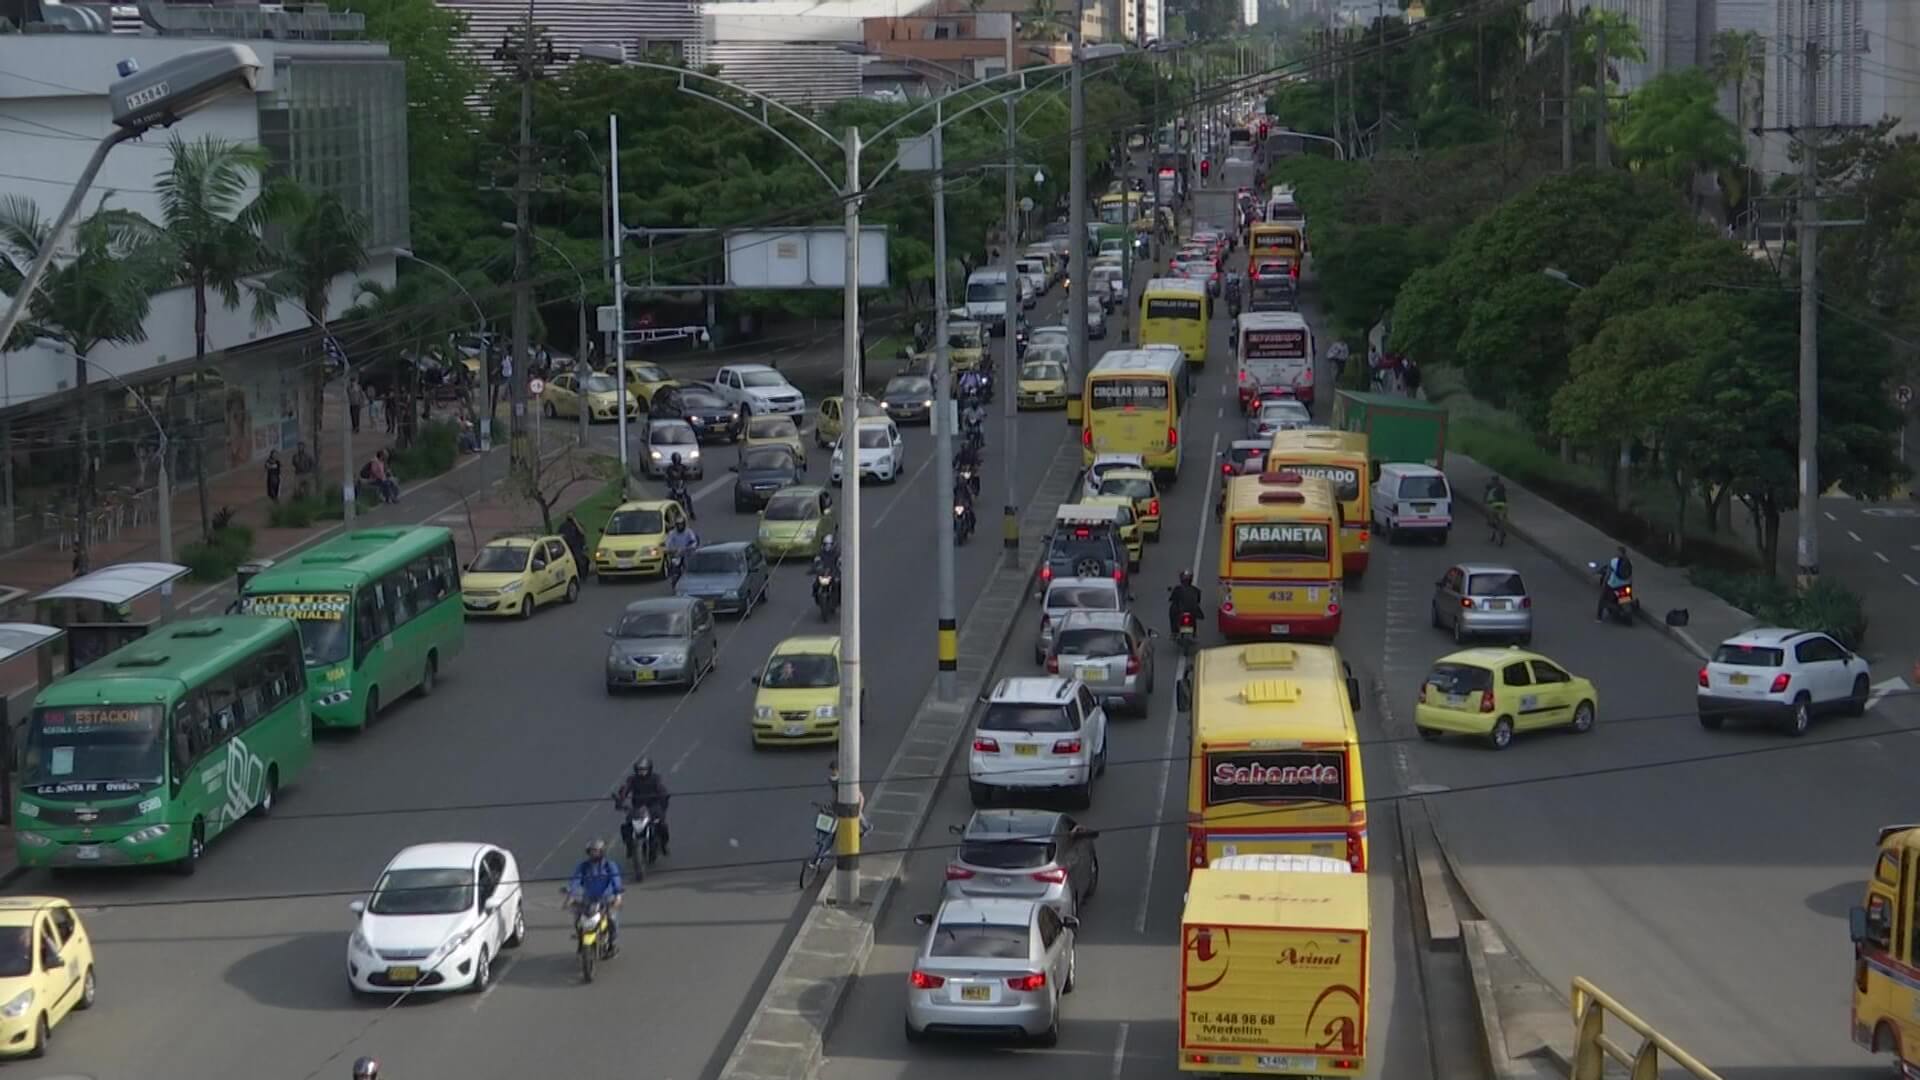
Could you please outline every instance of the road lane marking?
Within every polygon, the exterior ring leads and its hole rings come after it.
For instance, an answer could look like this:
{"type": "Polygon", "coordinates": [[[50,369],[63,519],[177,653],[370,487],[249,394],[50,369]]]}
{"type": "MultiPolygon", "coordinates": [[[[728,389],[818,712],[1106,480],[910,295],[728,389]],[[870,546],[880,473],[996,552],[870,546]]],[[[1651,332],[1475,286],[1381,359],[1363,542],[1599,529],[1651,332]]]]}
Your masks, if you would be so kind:
{"type": "Polygon", "coordinates": [[[1867,707],[1872,708],[1878,705],[1883,698],[1889,694],[1904,694],[1909,690],[1909,686],[1903,678],[1895,676],[1872,685],[1867,707]]]}
{"type": "Polygon", "coordinates": [[[1825,517],[1830,521],[1838,521],[1837,517],[1831,512],[1823,511],[1825,517]]]}
{"type": "Polygon", "coordinates": [[[1884,564],[1889,564],[1890,560],[1882,553],[1877,550],[1873,552],[1874,556],[1884,564]]]}
{"type": "MultiPolygon", "coordinates": [[[[937,452],[929,450],[921,464],[906,481],[905,486],[888,504],[869,527],[874,530],[878,530],[894,508],[901,504],[914,490],[922,475],[938,456],[937,452]]],[[[943,515],[941,520],[943,525],[945,520],[943,515]]]]}
{"type": "Polygon", "coordinates": [[[1909,584],[1920,588],[1920,580],[1917,580],[1910,574],[1903,573],[1902,576],[1909,584]]]}
{"type": "Polygon", "coordinates": [[[1862,542],[1862,538],[1855,532],[1848,530],[1847,535],[1855,542],[1862,542]]]}
{"type": "Polygon", "coordinates": [[[1123,1021],[1118,1026],[1115,1048],[1112,1057],[1110,1069],[1110,1080],[1117,1080],[1121,1077],[1124,1065],[1126,1045],[1130,1023],[1123,1021]]]}
{"type": "Polygon", "coordinates": [[[688,762],[701,744],[701,740],[696,738],[672,765],[667,771],[671,774],[677,774],[688,762]]]}

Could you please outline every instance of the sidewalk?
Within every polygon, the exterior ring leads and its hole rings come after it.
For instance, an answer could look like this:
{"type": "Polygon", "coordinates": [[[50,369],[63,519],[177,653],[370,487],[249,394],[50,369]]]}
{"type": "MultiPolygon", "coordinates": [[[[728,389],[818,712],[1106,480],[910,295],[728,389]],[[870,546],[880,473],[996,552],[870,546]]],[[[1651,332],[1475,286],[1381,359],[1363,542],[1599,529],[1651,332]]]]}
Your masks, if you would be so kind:
{"type": "MultiPolygon", "coordinates": [[[[1634,565],[1634,586],[1643,601],[1641,619],[1675,640],[1704,661],[1718,643],[1758,624],[1758,619],[1689,582],[1685,570],[1666,567],[1638,551],[1628,550],[1634,565]],[[1685,628],[1666,625],[1667,612],[1677,609],[1688,612],[1689,620],[1685,628]]],[[[1584,582],[1591,578],[1585,562],[1609,558],[1619,542],[1572,514],[1508,480],[1508,532],[1528,542],[1584,582]]],[[[1478,511],[1469,518],[1468,527],[1482,528],[1484,517],[1481,495],[1491,471],[1465,454],[1447,453],[1445,470],[1457,504],[1471,505],[1478,511]]]]}

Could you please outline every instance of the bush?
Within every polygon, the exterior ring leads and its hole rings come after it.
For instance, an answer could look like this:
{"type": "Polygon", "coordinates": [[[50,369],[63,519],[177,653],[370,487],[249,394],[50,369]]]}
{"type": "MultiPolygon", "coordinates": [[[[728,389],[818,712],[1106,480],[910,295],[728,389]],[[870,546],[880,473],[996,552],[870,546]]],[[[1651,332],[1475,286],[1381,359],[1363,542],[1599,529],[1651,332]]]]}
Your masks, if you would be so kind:
{"type": "Polygon", "coordinates": [[[1864,643],[1868,625],[1862,598],[1838,583],[1824,578],[1803,592],[1775,577],[1757,573],[1737,573],[1701,568],[1689,572],[1690,581],[1768,624],[1797,629],[1817,630],[1829,634],[1847,648],[1858,651],[1864,643]]]}
{"type": "Polygon", "coordinates": [[[292,499],[270,506],[268,514],[269,525],[274,528],[306,528],[324,516],[324,510],[316,496],[292,499]]]}
{"type": "Polygon", "coordinates": [[[220,582],[232,578],[239,565],[251,557],[254,537],[251,528],[229,524],[215,529],[209,540],[189,544],[180,554],[181,562],[189,568],[192,580],[205,583],[220,582]]]}
{"type": "Polygon", "coordinates": [[[393,473],[404,481],[408,482],[440,475],[450,470],[458,460],[458,430],[455,425],[441,420],[424,424],[419,430],[412,445],[405,449],[394,451],[390,456],[393,473]]]}

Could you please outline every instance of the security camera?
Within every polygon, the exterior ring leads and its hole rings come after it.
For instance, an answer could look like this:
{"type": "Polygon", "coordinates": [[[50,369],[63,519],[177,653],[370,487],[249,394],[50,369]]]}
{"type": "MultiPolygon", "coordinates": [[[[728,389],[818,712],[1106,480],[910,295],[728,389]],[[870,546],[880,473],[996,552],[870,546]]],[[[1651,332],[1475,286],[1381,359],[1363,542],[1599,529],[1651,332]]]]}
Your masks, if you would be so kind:
{"type": "Polygon", "coordinates": [[[127,78],[139,72],[139,62],[133,58],[126,58],[117,62],[116,69],[118,77],[127,78]]]}
{"type": "Polygon", "coordinates": [[[222,95],[237,90],[253,91],[262,65],[253,50],[243,45],[231,44],[191,52],[166,60],[145,73],[129,60],[117,65],[122,74],[109,89],[115,125],[135,133],[157,126],[167,126],[222,95]]]}

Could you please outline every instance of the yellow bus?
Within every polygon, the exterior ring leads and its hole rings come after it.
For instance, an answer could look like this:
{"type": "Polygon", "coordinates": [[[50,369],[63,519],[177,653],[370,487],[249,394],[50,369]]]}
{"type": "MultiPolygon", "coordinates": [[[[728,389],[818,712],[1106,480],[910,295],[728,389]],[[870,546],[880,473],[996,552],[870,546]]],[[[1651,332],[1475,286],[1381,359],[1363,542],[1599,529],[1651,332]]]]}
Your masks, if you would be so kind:
{"type": "Polygon", "coordinates": [[[1218,578],[1220,591],[1219,628],[1230,639],[1289,637],[1333,639],[1340,629],[1343,569],[1339,538],[1343,519],[1340,505],[1326,480],[1289,471],[1270,471],[1227,479],[1223,506],[1218,578]]]}
{"type": "Polygon", "coordinates": [[[1176,704],[1187,715],[1191,736],[1188,808],[1188,873],[1211,866],[1215,860],[1242,855],[1311,855],[1345,860],[1358,874],[1368,869],[1367,808],[1356,719],[1358,683],[1336,649],[1330,646],[1260,642],[1200,650],[1176,690],[1176,704]]]}
{"type": "Polygon", "coordinates": [[[1863,906],[1849,910],[1849,930],[1855,952],[1851,985],[1850,1035],[1855,1043],[1873,1052],[1892,1054],[1896,1062],[1895,1074],[1912,1076],[1920,1071],[1920,919],[1920,826],[1905,824],[1880,829],[1874,865],[1866,884],[1863,906]]]}
{"type": "Polygon", "coordinates": [[[1210,299],[1204,282],[1180,278],[1154,278],[1147,283],[1140,300],[1140,319],[1138,341],[1142,344],[1165,344],[1178,346],[1189,364],[1197,368],[1205,365],[1208,330],[1210,323],[1210,299]]]}
{"type": "Polygon", "coordinates": [[[1342,509],[1341,549],[1345,577],[1358,581],[1366,572],[1370,556],[1370,497],[1368,439],[1364,432],[1295,430],[1276,432],[1264,466],[1268,470],[1286,470],[1327,480],[1342,509]]]}
{"type": "Polygon", "coordinates": [[[1168,349],[1120,349],[1107,351],[1087,374],[1084,391],[1083,466],[1090,466],[1098,454],[1140,454],[1147,468],[1168,477],[1177,476],[1182,457],[1181,430],[1184,407],[1191,391],[1189,369],[1179,355],[1168,349]]]}
{"type": "Polygon", "coordinates": [[[1264,262],[1280,262],[1287,265],[1289,275],[1298,281],[1304,264],[1305,254],[1304,237],[1298,224],[1290,222],[1277,223],[1270,221],[1254,224],[1249,232],[1248,251],[1248,274],[1250,278],[1258,278],[1260,265],[1264,262]]]}

